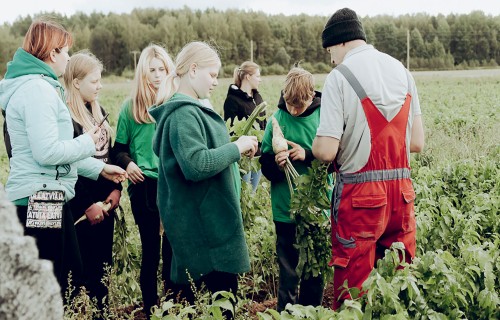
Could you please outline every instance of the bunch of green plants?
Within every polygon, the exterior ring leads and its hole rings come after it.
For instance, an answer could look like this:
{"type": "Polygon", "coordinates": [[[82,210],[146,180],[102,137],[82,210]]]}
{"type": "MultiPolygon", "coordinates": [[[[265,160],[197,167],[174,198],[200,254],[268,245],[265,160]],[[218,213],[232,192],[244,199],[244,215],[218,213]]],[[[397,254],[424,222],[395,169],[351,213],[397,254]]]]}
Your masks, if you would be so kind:
{"type": "Polygon", "coordinates": [[[241,197],[240,201],[243,221],[247,244],[249,250],[251,270],[240,277],[240,289],[243,296],[256,301],[260,301],[277,296],[277,279],[278,269],[276,261],[275,236],[274,224],[272,220],[272,216],[270,198],[270,182],[264,177],[262,177],[257,188],[254,192],[251,184],[242,180],[242,184],[241,197]]]}
{"type": "Polygon", "coordinates": [[[69,320],[76,320],[85,319],[92,320],[96,316],[101,315],[101,310],[98,309],[96,299],[91,299],[88,295],[86,291],[85,287],[76,288],[73,283],[71,270],[68,276],[68,286],[64,295],[64,319],[69,320]]]}
{"type": "Polygon", "coordinates": [[[248,117],[240,120],[236,118],[232,119],[234,120],[228,119],[226,122],[226,126],[231,136],[231,141],[236,141],[240,137],[246,135],[252,135],[257,136],[258,140],[262,141],[263,132],[260,128],[256,120],[260,120],[261,121],[265,119],[265,111],[267,107],[267,102],[264,101],[256,107],[248,117]]]}
{"type": "Polygon", "coordinates": [[[111,290],[110,293],[114,301],[114,306],[117,307],[120,305],[137,305],[141,298],[141,293],[140,286],[138,282],[141,265],[140,259],[141,255],[140,241],[137,230],[132,231],[132,226],[136,228],[132,220],[128,197],[122,197],[122,203],[126,206],[121,206],[115,212],[115,221],[113,251],[113,262],[112,271],[108,281],[117,290],[111,290]]]}
{"type": "Polygon", "coordinates": [[[219,320],[225,319],[223,312],[227,313],[228,312],[234,316],[237,310],[235,297],[231,292],[221,291],[210,294],[205,287],[197,288],[192,279],[190,277],[191,285],[191,289],[194,294],[194,304],[189,304],[186,300],[178,301],[174,301],[174,297],[167,300],[165,296],[162,297],[158,306],[154,306],[151,319],[154,320],[208,319],[219,320]]]}
{"type": "MultiPolygon", "coordinates": [[[[270,217],[270,184],[268,180],[262,177],[257,188],[254,193],[251,183],[241,180],[241,190],[240,203],[243,221],[245,230],[251,229],[255,225],[257,217],[270,217]]],[[[251,171],[257,172],[256,171],[260,170],[259,158],[249,159],[245,157],[240,160],[240,171],[241,176],[251,171]],[[245,167],[245,169],[241,169],[241,167],[245,167]]]]}
{"type": "MultiPolygon", "coordinates": [[[[226,122],[226,126],[228,130],[231,137],[231,141],[236,141],[239,137],[247,135],[256,136],[258,141],[261,142],[263,137],[264,132],[260,128],[257,120],[262,121],[265,119],[265,111],[268,103],[264,101],[256,107],[248,118],[242,119],[234,118],[233,120],[229,119],[226,122]]],[[[261,168],[257,158],[250,159],[246,157],[242,157],[239,162],[240,171],[244,174],[250,171],[255,171],[261,168]]]]}
{"type": "Polygon", "coordinates": [[[346,300],[341,308],[335,311],[321,307],[307,307],[296,305],[287,305],[286,309],[280,313],[271,309],[258,314],[259,319],[404,319],[498,319],[500,315],[500,301],[498,290],[494,288],[500,264],[498,249],[493,251],[470,247],[465,249],[463,255],[455,257],[448,252],[440,250],[426,252],[423,256],[415,258],[411,264],[399,261],[404,252],[403,243],[395,243],[386,253],[384,258],[378,261],[377,266],[363,284],[362,292],[355,288],[345,288],[350,294],[353,300],[346,300]],[[478,282],[483,282],[487,285],[482,287],[478,282]]]}
{"type": "Polygon", "coordinates": [[[297,273],[307,279],[311,276],[315,277],[322,275],[325,283],[329,282],[333,277],[333,268],[328,265],[331,257],[331,228],[329,216],[330,202],[327,191],[332,189],[333,186],[329,185],[328,178],[329,174],[327,171],[329,165],[314,160],[307,173],[298,177],[296,189],[292,195],[291,204],[291,217],[295,222],[297,227],[296,232],[296,243],[293,245],[299,250],[299,261],[296,269],[297,273]]]}
{"type": "Polygon", "coordinates": [[[417,235],[417,243],[420,254],[430,250],[442,249],[448,251],[455,256],[459,256],[465,244],[482,244],[499,237],[500,231],[500,220],[497,215],[500,210],[500,162],[490,158],[486,158],[476,161],[466,160],[454,161],[435,171],[425,167],[419,168],[414,177],[414,184],[416,195],[416,213],[418,230],[417,235]]]}
{"type": "Polygon", "coordinates": [[[131,229],[132,221],[126,221],[132,219],[130,210],[126,211],[129,207],[129,201],[127,197],[123,197],[121,201],[123,206],[119,206],[115,213],[115,224],[113,250],[113,260],[114,262],[112,266],[105,266],[105,273],[103,279],[101,280],[108,290],[108,294],[104,299],[103,304],[103,309],[99,309],[97,301],[89,297],[84,287],[77,288],[71,285],[71,278],[69,279],[70,285],[65,295],[65,319],[92,319],[98,315],[106,319],[133,319],[135,313],[140,311],[139,303],[141,298],[141,294],[140,287],[138,283],[140,266],[140,242],[136,230],[131,229]]]}
{"type": "Polygon", "coordinates": [[[277,284],[278,266],[276,262],[276,248],[275,244],[276,240],[274,226],[272,218],[269,190],[270,185],[266,178],[262,178],[258,187],[253,194],[251,183],[243,183],[241,204],[244,221],[244,227],[250,259],[251,270],[240,277],[240,289],[243,296],[255,301],[262,301],[266,299],[270,299],[277,296],[277,284]]]}
{"type": "MultiPolygon", "coordinates": [[[[242,185],[240,203],[244,228],[250,256],[251,270],[240,277],[239,284],[242,297],[260,301],[274,297],[277,293],[277,276],[278,272],[276,261],[274,225],[272,219],[270,196],[270,182],[263,176],[254,192],[251,184],[242,180],[242,185]]],[[[229,119],[226,123],[233,142],[243,135],[255,135],[260,143],[264,133],[260,128],[256,120],[264,120],[267,103],[264,102],[255,108],[251,115],[246,119],[239,120],[235,117],[232,127],[229,119]]],[[[243,157],[238,161],[241,177],[251,171],[255,172],[260,170],[259,157],[250,158],[243,157]]]]}
{"type": "Polygon", "coordinates": [[[338,312],[336,312],[331,309],[320,306],[316,307],[297,305],[287,305],[285,310],[281,312],[281,313],[275,310],[269,309],[264,312],[258,312],[258,319],[263,320],[293,320],[298,319],[321,320],[335,320],[339,319],[346,320],[364,320],[360,302],[352,300],[345,305],[349,305],[346,308],[338,312]]]}

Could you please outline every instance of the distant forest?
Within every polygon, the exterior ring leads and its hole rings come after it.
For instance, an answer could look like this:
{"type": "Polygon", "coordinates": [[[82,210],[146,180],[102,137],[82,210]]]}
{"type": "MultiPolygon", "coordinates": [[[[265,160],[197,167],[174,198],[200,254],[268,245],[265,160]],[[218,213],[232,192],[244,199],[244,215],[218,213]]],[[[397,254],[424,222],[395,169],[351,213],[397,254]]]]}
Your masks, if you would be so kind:
{"type": "MultiPolygon", "coordinates": [[[[152,9],[135,9],[129,14],[77,13],[69,17],[54,13],[40,13],[45,15],[49,14],[71,31],[75,38],[71,53],[83,49],[89,49],[104,62],[107,75],[132,76],[135,61],[139,56],[140,50],[152,42],[165,46],[173,58],[183,45],[192,40],[203,40],[215,45],[219,51],[223,65],[221,76],[231,76],[234,66],[251,58],[262,67],[262,74],[284,74],[294,62],[300,62],[303,67],[315,73],[325,73],[331,70],[329,56],[321,46],[321,33],[329,16],[311,16],[304,14],[291,16],[266,14],[261,12],[234,10],[194,10],[186,7],[178,10],[152,9]]],[[[423,70],[462,69],[484,67],[497,67],[500,63],[500,16],[491,16],[479,10],[469,14],[432,16],[427,14],[402,15],[397,17],[381,15],[372,17],[361,17],[367,36],[368,43],[372,44],[379,50],[398,58],[406,67],[408,42],[410,49],[410,70],[423,70]]],[[[28,16],[0,26],[0,75],[5,73],[6,65],[18,47],[22,45],[22,39],[34,17],[28,16]]]]}

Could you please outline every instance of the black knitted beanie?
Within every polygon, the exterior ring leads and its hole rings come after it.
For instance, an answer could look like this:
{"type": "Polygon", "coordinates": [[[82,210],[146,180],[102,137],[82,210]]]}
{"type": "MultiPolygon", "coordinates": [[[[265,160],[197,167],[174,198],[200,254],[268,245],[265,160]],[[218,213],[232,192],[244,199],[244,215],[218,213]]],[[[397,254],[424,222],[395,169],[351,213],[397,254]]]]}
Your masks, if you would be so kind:
{"type": "Polygon", "coordinates": [[[323,48],[325,48],[342,43],[358,39],[366,40],[366,36],[362,25],[355,12],[348,8],[343,8],[335,12],[328,21],[322,33],[323,48]]]}

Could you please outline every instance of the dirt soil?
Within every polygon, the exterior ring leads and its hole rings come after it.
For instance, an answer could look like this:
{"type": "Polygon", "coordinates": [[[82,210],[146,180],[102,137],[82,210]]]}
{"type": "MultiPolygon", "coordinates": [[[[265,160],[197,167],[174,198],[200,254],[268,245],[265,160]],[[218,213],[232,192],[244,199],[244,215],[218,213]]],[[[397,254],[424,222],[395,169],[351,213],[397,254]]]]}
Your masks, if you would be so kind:
{"type": "MultiPolygon", "coordinates": [[[[250,315],[252,319],[258,319],[257,314],[259,312],[263,312],[268,309],[276,309],[277,305],[277,298],[273,298],[273,299],[261,301],[254,301],[247,304],[242,307],[245,309],[240,312],[246,312],[250,315]]],[[[326,308],[330,308],[333,303],[333,283],[328,283],[324,291],[324,294],[322,306],[326,308]]],[[[134,314],[134,320],[147,320],[146,315],[141,311],[136,311],[134,314]]],[[[142,306],[131,306],[122,311],[126,314],[131,314],[133,311],[142,306]]]]}
{"type": "MultiPolygon", "coordinates": [[[[273,299],[260,302],[255,301],[245,306],[245,308],[250,316],[254,319],[258,319],[257,314],[259,312],[263,312],[267,309],[276,309],[277,305],[277,299],[273,297],[273,299]]],[[[333,301],[333,283],[328,283],[324,291],[324,294],[322,306],[326,308],[331,308],[333,301]]]]}

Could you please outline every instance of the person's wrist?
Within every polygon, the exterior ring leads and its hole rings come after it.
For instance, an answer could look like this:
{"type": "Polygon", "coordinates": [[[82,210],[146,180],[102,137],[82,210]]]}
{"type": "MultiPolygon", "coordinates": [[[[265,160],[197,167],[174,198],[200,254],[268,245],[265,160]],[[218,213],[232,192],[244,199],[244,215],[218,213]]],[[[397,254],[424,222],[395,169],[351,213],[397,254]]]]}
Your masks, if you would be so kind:
{"type": "Polygon", "coordinates": [[[237,142],[239,141],[234,141],[236,142],[233,142],[237,147],[240,154],[242,154],[244,152],[243,149],[243,148],[240,143],[237,142]]]}

